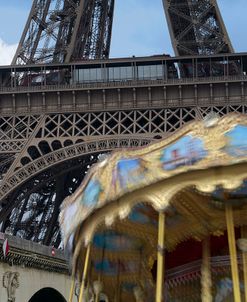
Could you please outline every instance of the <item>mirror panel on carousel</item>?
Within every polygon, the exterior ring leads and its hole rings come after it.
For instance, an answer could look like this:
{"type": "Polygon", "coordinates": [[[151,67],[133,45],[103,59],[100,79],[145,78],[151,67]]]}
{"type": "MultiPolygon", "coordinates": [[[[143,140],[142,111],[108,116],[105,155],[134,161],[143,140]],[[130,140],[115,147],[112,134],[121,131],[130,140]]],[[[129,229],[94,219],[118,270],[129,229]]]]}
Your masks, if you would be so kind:
{"type": "MultiPolygon", "coordinates": [[[[214,116],[202,122],[195,122],[183,128],[169,138],[139,149],[118,151],[112,154],[94,166],[78,190],[63,203],[60,220],[65,242],[72,257],[73,279],[80,283],[79,302],[93,301],[166,302],[198,301],[208,302],[247,301],[246,287],[247,283],[247,127],[246,118],[238,115],[230,115],[220,119],[214,116]]],[[[70,302],[74,293],[74,282],[72,282],[70,302]]]]}

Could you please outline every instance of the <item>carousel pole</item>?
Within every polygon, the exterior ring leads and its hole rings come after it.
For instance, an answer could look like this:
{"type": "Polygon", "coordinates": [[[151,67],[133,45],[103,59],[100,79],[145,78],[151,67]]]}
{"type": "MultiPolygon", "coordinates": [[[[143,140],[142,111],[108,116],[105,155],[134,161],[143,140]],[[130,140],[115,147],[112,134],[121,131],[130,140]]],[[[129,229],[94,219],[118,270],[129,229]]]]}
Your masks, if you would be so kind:
{"type": "Polygon", "coordinates": [[[210,237],[209,237],[202,241],[202,257],[201,278],[202,294],[201,298],[202,302],[212,302],[212,294],[211,290],[212,284],[211,267],[210,254],[210,237]]]}
{"type": "Polygon", "coordinates": [[[120,261],[118,258],[117,273],[117,288],[116,301],[119,302],[120,302],[120,261]]]}
{"type": "Polygon", "coordinates": [[[84,269],[82,279],[81,287],[80,289],[79,302],[82,302],[85,286],[87,274],[88,270],[90,254],[91,248],[91,244],[89,244],[87,248],[85,260],[84,269]]]}
{"type": "Polygon", "coordinates": [[[100,293],[96,292],[98,293],[96,293],[95,302],[99,302],[99,297],[100,293]]]}
{"type": "Polygon", "coordinates": [[[163,296],[164,276],[164,265],[165,257],[164,253],[165,249],[165,214],[162,212],[160,212],[159,215],[158,235],[158,242],[157,261],[157,272],[156,291],[156,302],[163,302],[163,296]]]}
{"type": "Polygon", "coordinates": [[[234,226],[233,211],[233,210],[231,205],[226,203],[226,220],[227,226],[228,240],[230,255],[231,266],[232,274],[233,287],[234,299],[235,302],[241,302],[240,286],[239,277],[238,267],[237,256],[236,243],[234,226]]]}
{"type": "MultiPolygon", "coordinates": [[[[105,236],[105,231],[104,233],[104,242],[102,252],[101,263],[101,267],[99,275],[98,280],[99,283],[97,284],[101,284],[102,280],[103,268],[103,264],[105,256],[105,250],[106,246],[105,248],[106,241],[105,236]]],[[[100,291],[98,290],[96,293],[95,302],[99,302],[100,295],[100,291]]]]}
{"type": "Polygon", "coordinates": [[[74,301],[73,300],[73,298],[75,290],[75,278],[73,278],[72,281],[70,292],[69,301],[70,302],[74,301]]]}
{"type": "MultiPolygon", "coordinates": [[[[247,302],[247,253],[243,251],[242,252],[243,265],[244,281],[245,297],[245,302],[247,302]]],[[[242,226],[241,229],[241,237],[245,239],[246,237],[247,239],[247,226],[242,226]]]]}

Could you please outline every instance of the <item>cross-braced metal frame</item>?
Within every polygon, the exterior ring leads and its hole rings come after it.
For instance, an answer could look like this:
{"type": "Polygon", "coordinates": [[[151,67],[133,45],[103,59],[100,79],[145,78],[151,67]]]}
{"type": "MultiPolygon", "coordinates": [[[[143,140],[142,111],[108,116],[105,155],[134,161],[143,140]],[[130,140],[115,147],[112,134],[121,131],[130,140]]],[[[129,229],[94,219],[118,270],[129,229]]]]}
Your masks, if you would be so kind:
{"type": "Polygon", "coordinates": [[[175,54],[179,56],[188,55],[206,55],[222,53],[233,53],[233,48],[230,40],[216,0],[163,0],[170,33],[175,54]]]}
{"type": "MultiPolygon", "coordinates": [[[[109,55],[112,30],[114,7],[115,0],[34,0],[31,11],[12,64],[18,64],[70,62],[91,59],[107,58],[109,55]]],[[[173,46],[176,55],[214,54],[219,53],[232,53],[233,49],[217,4],[215,0],[163,0],[164,6],[173,46]]]]}
{"type": "Polygon", "coordinates": [[[59,63],[81,60],[101,58],[107,58],[109,55],[114,6],[114,0],[34,0],[28,19],[12,64],[25,64],[38,63],[61,62],[59,63]]]}

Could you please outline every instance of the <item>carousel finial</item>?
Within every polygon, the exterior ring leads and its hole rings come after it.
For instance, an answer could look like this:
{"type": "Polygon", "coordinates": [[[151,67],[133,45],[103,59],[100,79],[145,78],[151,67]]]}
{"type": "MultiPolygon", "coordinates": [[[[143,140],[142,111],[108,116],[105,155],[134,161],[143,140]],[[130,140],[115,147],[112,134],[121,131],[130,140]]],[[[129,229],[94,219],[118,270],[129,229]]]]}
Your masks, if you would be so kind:
{"type": "Polygon", "coordinates": [[[205,127],[208,128],[215,127],[218,123],[220,118],[218,114],[216,112],[212,111],[211,112],[207,114],[203,120],[205,127]]]}

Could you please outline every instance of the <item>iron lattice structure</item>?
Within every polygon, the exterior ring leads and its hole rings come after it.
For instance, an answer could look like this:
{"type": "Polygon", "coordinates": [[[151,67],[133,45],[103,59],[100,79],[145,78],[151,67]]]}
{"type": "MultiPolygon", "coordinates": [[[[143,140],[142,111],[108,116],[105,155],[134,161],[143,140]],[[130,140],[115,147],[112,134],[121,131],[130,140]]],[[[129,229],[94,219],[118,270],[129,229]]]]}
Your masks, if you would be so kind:
{"type": "MultiPolygon", "coordinates": [[[[12,64],[50,63],[80,61],[80,60],[106,58],[109,56],[113,20],[114,4],[114,0],[34,0],[31,11],[12,64]]],[[[163,0],[172,41],[176,55],[190,55],[224,53],[232,53],[233,49],[217,4],[215,0],[163,0]]]]}
{"type": "Polygon", "coordinates": [[[175,54],[179,56],[188,55],[206,55],[222,53],[233,53],[233,48],[230,40],[216,0],[163,0],[168,23],[175,54]]]}
{"type": "Polygon", "coordinates": [[[81,60],[103,58],[110,56],[109,55],[114,6],[114,0],[34,0],[31,11],[12,64],[22,64],[60,62],[60,63],[81,60]]]}
{"type": "MultiPolygon", "coordinates": [[[[247,109],[244,103],[247,98],[246,77],[240,74],[240,67],[246,69],[247,56],[191,59],[172,61],[167,57],[156,58],[151,63],[149,57],[141,61],[133,58],[128,60],[105,60],[109,56],[114,7],[114,0],[34,0],[30,14],[12,65],[20,64],[29,66],[13,66],[1,69],[0,76],[0,230],[15,235],[44,244],[59,246],[61,241],[58,223],[59,206],[65,197],[74,192],[92,164],[103,154],[116,149],[126,147],[140,147],[171,133],[187,122],[205,117],[209,112],[214,111],[221,115],[231,112],[245,113],[247,109]],[[79,66],[67,63],[89,59],[104,59],[100,61],[87,61],[79,66]],[[94,82],[84,82],[91,77],[94,82]],[[59,63],[54,66],[46,63],[59,63]],[[37,67],[35,63],[44,63],[37,67]]],[[[179,55],[215,54],[233,52],[233,50],[216,2],[212,0],[164,0],[164,5],[175,53],[179,55]]]]}

